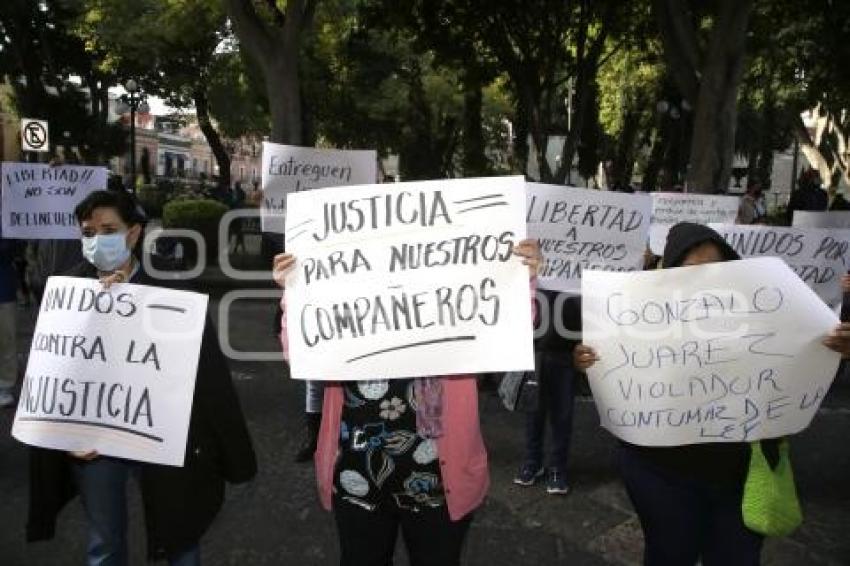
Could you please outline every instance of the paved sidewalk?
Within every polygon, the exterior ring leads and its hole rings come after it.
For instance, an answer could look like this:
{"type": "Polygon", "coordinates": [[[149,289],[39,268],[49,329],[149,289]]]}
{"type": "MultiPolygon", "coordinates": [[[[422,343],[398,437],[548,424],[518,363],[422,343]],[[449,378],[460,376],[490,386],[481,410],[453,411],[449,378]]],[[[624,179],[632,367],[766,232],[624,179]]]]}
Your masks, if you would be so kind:
{"type": "MultiPolygon", "coordinates": [[[[614,462],[616,443],[599,427],[594,405],[586,400],[578,402],[570,474],[575,492],[563,499],[546,495],[543,487],[517,488],[510,483],[522,450],[523,415],[505,413],[492,393],[484,392],[481,399],[482,421],[490,454],[493,485],[487,503],[477,514],[470,537],[465,564],[469,566],[639,565],[642,547],[639,527],[617,476],[614,462]]],[[[302,404],[302,385],[287,379],[282,363],[232,363],[233,372],[259,456],[260,474],[251,484],[229,490],[227,504],[202,544],[205,566],[297,565],[320,566],[336,564],[337,548],[332,517],[320,509],[316,500],[312,466],[292,463],[302,404]]],[[[794,441],[794,459],[807,522],[791,538],[767,542],[764,564],[771,566],[850,564],[850,444],[850,386],[840,382],[811,428],[794,441]]],[[[27,546],[22,538],[26,515],[26,449],[9,436],[13,411],[0,411],[0,515],[0,565],[5,566],[59,566],[83,564],[84,526],[78,501],[73,502],[61,516],[56,541],[27,546]]],[[[256,346],[273,351],[277,344],[270,331],[272,299],[236,302],[230,335],[236,347],[256,346]]],[[[144,540],[136,490],[132,488],[132,564],[142,564],[144,540]]],[[[22,324],[20,340],[23,348],[27,339],[27,329],[22,324]]]]}

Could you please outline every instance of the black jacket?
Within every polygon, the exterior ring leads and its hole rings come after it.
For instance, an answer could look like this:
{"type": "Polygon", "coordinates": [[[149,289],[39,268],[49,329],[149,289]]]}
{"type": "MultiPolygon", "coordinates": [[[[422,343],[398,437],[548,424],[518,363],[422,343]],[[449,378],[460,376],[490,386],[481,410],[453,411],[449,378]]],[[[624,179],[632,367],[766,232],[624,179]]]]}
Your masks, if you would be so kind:
{"type": "MultiPolygon", "coordinates": [[[[212,523],[223,503],[225,482],[240,483],[250,481],[256,474],[257,466],[251,440],[232,380],[227,361],[220,349],[215,330],[208,317],[203,335],[188,435],[184,468],[141,463],[141,487],[148,541],[149,559],[160,559],[180,552],[197,543],[212,523]]],[[[34,541],[53,538],[57,516],[66,503],[76,495],[72,474],[72,459],[65,452],[33,447],[30,452],[30,495],[27,540],[34,541]]],[[[97,271],[89,264],[84,262],[65,275],[94,278],[97,271]]],[[[137,283],[162,286],[160,280],[153,280],[143,274],[137,283]]]]}

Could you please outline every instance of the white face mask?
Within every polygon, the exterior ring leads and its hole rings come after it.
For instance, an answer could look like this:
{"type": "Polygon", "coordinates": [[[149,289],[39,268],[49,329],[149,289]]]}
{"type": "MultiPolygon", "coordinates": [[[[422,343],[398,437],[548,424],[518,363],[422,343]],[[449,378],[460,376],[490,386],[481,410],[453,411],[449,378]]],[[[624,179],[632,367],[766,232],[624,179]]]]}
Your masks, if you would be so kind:
{"type": "Polygon", "coordinates": [[[126,243],[127,232],[98,235],[91,237],[82,237],[82,252],[85,259],[95,266],[98,270],[106,272],[116,270],[126,262],[130,256],[130,251],[126,243]]]}

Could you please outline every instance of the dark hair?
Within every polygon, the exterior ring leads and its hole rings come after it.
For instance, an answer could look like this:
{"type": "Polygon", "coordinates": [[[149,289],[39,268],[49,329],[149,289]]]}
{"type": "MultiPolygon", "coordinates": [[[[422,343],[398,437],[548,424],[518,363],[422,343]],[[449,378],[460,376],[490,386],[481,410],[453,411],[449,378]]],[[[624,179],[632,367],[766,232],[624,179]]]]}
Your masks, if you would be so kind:
{"type": "Polygon", "coordinates": [[[78,223],[90,219],[95,209],[100,208],[111,208],[115,210],[126,225],[142,224],[146,223],[146,218],[138,205],[132,197],[124,191],[113,191],[99,190],[91,193],[76,206],[74,213],[78,223]]]}

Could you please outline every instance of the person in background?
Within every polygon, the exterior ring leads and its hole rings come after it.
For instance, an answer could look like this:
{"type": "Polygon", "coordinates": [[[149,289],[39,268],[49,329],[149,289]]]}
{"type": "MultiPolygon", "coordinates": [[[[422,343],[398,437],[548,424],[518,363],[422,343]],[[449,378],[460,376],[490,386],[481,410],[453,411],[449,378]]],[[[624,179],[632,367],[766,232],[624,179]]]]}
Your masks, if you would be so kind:
{"type": "MultiPolygon", "coordinates": [[[[404,538],[411,564],[415,566],[458,566],[473,514],[485,498],[489,485],[487,457],[479,422],[477,380],[473,374],[434,377],[346,382],[326,382],[320,435],[315,458],[317,482],[323,507],[334,512],[341,551],[340,566],[388,566],[392,564],[399,530],[404,538]]],[[[530,287],[533,292],[541,257],[535,240],[524,240],[513,249],[530,271],[530,287]]],[[[293,255],[284,253],[276,256],[273,269],[274,279],[282,287],[296,260],[293,255]]],[[[284,316],[282,322],[281,344],[287,360],[289,340],[284,316]]],[[[285,291],[281,303],[286,311],[285,291]]]]}
{"type": "Polygon", "coordinates": [[[0,408],[12,407],[15,403],[13,390],[17,380],[17,346],[16,342],[17,332],[16,320],[17,314],[17,286],[18,280],[14,263],[17,244],[15,240],[0,238],[0,408]]]}
{"type": "MultiPolygon", "coordinates": [[[[644,447],[621,442],[619,453],[621,474],[631,501],[639,517],[645,540],[644,564],[648,566],[684,566],[700,563],[704,566],[753,566],[759,564],[763,537],[744,526],[741,510],[744,484],[749,464],[749,443],[709,443],[669,447],[644,447]]],[[[740,259],[738,255],[721,236],[706,226],[689,223],[679,223],[670,230],[663,256],[663,269],[740,259]]],[[[846,356],[850,356],[850,324],[842,323],[823,341],[824,345],[846,356]]],[[[574,364],[579,371],[586,371],[599,360],[595,350],[581,343],[574,349],[574,364]]],[[[768,459],[774,463],[779,459],[776,440],[762,440],[762,446],[768,459]]]]}
{"type": "Polygon", "coordinates": [[[791,225],[793,221],[793,214],[795,210],[808,211],[826,211],[828,207],[828,193],[821,188],[821,183],[820,176],[817,170],[813,169],[809,169],[802,172],[798,180],[797,189],[792,192],[787,209],[787,224],[791,225]]]}
{"type": "Polygon", "coordinates": [[[545,475],[547,493],[554,495],[566,495],[570,489],[567,477],[567,468],[571,438],[577,376],[572,364],[572,350],[578,341],[562,334],[559,329],[575,331],[580,328],[581,311],[579,297],[567,297],[554,291],[539,291],[537,297],[548,302],[548,308],[541,311],[551,313],[547,320],[540,319],[539,323],[545,325],[542,336],[535,340],[535,370],[539,397],[537,409],[527,413],[526,426],[525,457],[512,483],[526,487],[532,486],[545,475]],[[547,422],[551,438],[551,447],[546,465],[544,466],[544,441],[547,422]],[[560,325],[554,323],[555,317],[561,317],[560,325]]]}
{"type": "MultiPolygon", "coordinates": [[[[227,361],[220,349],[216,332],[207,318],[203,334],[191,411],[184,466],[178,467],[137,462],[99,455],[93,450],[72,453],[32,447],[30,459],[30,494],[27,539],[32,542],[54,537],[57,516],[66,503],[77,493],[81,497],[88,528],[87,565],[92,566],[127,566],[128,560],[126,485],[131,476],[137,478],[141,488],[148,542],[148,558],[152,560],[166,559],[171,566],[196,566],[200,564],[200,540],[212,523],[223,503],[226,483],[248,482],[256,473],[256,460],[247,428],[232,381],[227,361]]],[[[82,233],[82,250],[86,260],[64,275],[99,279],[105,287],[124,282],[152,285],[160,283],[147,275],[133,252],[142,236],[143,219],[130,196],[125,192],[95,191],[80,202],[75,211],[82,233]]]]}
{"type": "Polygon", "coordinates": [[[767,216],[767,211],[762,189],[760,182],[756,180],[749,182],[745,193],[740,202],[738,213],[736,220],[736,224],[759,224],[763,223],[767,216]]]}

